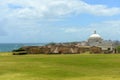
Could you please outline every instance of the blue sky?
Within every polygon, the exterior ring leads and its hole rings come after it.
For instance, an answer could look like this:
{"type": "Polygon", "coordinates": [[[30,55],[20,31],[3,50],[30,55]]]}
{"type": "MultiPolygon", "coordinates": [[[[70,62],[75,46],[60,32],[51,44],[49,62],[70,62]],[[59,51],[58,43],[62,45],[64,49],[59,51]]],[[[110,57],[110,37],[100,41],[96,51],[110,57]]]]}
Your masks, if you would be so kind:
{"type": "Polygon", "coordinates": [[[120,1],[118,0],[0,0],[0,43],[33,43],[52,42],[62,42],[83,41],[88,39],[88,38],[93,32],[95,30],[106,40],[120,40],[120,36],[119,38],[120,32],[120,1]]]}

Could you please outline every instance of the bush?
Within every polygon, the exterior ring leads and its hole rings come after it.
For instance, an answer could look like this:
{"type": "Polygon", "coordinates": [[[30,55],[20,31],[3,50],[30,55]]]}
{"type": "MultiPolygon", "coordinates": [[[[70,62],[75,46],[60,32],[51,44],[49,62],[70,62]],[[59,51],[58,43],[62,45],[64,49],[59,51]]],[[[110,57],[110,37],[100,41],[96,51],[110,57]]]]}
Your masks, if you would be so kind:
{"type": "Polygon", "coordinates": [[[119,54],[120,52],[120,46],[116,46],[118,47],[116,48],[119,54]]]}

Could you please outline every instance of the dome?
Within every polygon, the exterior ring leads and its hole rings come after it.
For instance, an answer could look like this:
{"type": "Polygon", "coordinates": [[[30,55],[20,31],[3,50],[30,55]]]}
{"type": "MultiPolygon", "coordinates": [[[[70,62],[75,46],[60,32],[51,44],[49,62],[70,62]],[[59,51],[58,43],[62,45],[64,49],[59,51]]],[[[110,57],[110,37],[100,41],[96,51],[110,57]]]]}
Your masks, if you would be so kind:
{"type": "Polygon", "coordinates": [[[101,43],[103,41],[102,37],[98,34],[97,34],[95,30],[94,33],[90,36],[88,40],[88,44],[91,46],[96,46],[96,44],[101,43]]]}
{"type": "Polygon", "coordinates": [[[100,35],[95,32],[97,31],[94,31],[94,35],[93,33],[89,38],[101,38],[101,36],[100,35]]]}
{"type": "Polygon", "coordinates": [[[90,44],[99,43],[103,41],[102,37],[98,34],[97,34],[95,30],[94,33],[89,37],[88,42],[90,44]]]}
{"type": "Polygon", "coordinates": [[[102,37],[98,34],[93,34],[89,37],[92,38],[100,38],[102,37]]]}

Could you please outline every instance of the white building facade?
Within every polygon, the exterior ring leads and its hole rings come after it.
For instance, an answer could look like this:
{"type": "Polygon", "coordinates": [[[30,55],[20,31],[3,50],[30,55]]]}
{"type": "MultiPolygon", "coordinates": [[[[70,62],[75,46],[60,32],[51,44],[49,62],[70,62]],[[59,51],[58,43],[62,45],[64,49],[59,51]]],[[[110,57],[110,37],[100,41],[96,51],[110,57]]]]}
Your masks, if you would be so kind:
{"type": "Polygon", "coordinates": [[[91,35],[90,36],[88,39],[88,45],[90,46],[94,46],[99,47],[104,51],[110,51],[110,52],[114,51],[114,49],[113,42],[109,40],[104,40],[100,35],[96,33],[96,31],[94,31],[94,33],[91,35]]]}

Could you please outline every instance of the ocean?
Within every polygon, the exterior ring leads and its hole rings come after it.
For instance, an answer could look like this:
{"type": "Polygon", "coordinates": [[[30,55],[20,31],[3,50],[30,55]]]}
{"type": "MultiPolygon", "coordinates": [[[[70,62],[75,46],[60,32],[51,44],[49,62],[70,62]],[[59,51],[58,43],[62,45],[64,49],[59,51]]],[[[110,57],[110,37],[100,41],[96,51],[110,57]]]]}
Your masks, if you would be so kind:
{"type": "Polygon", "coordinates": [[[25,46],[41,46],[47,44],[45,43],[0,43],[0,52],[11,52],[11,51],[19,48],[25,46]]]}

